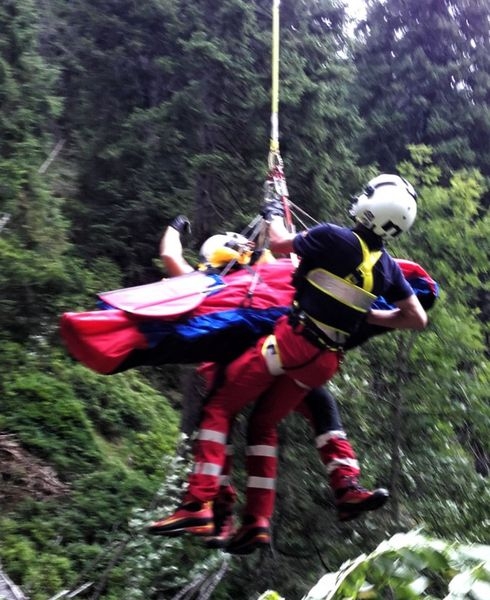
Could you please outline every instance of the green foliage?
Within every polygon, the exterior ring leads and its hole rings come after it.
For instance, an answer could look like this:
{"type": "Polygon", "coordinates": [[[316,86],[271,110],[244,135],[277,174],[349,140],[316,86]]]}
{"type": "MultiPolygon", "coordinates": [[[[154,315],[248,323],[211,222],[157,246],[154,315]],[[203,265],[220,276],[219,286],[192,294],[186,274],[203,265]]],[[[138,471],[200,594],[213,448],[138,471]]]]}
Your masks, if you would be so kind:
{"type": "MultiPolygon", "coordinates": [[[[165,479],[155,495],[154,506],[149,509],[134,509],[130,524],[132,535],[127,545],[121,567],[124,573],[125,587],[124,599],[131,600],[153,597],[155,593],[170,597],[182,589],[187,589],[191,593],[195,590],[206,590],[212,592],[226,571],[230,557],[216,551],[210,551],[184,538],[156,538],[145,534],[144,529],[147,524],[174,510],[178,504],[182,494],[182,483],[190,469],[189,446],[187,439],[182,438],[176,457],[165,459],[165,479]]],[[[217,593],[211,597],[221,599],[221,594],[217,593]]]]}
{"type": "MultiPolygon", "coordinates": [[[[53,92],[56,70],[44,62],[38,50],[38,39],[39,17],[35,3],[30,0],[6,0],[0,9],[0,23],[2,27],[2,39],[0,45],[0,95],[2,107],[2,115],[0,119],[0,209],[11,216],[10,226],[23,241],[29,244],[38,244],[46,235],[44,227],[49,222],[52,226],[59,216],[57,203],[49,202],[49,196],[39,176],[38,170],[45,158],[45,145],[49,147],[48,127],[51,119],[55,116],[57,105],[53,92]]],[[[50,237],[53,244],[58,237],[58,232],[52,227],[50,237]]]]}
{"type": "Polygon", "coordinates": [[[43,600],[46,596],[46,592],[51,593],[55,593],[61,589],[68,577],[73,575],[70,568],[72,563],[67,557],[45,553],[33,561],[31,561],[26,567],[23,578],[24,584],[24,588],[32,600],[43,600]]]}
{"type": "MultiPolygon", "coordinates": [[[[132,509],[150,503],[157,481],[163,476],[165,467],[161,462],[162,455],[173,453],[178,426],[176,415],[163,398],[141,380],[136,373],[121,375],[112,380],[94,374],[57,356],[26,355],[18,344],[10,344],[2,348],[2,354],[12,367],[11,372],[2,372],[3,401],[0,407],[0,428],[15,433],[23,447],[47,461],[71,484],[66,495],[46,501],[27,498],[8,508],[14,519],[10,520],[7,515],[0,522],[0,559],[8,572],[37,600],[46,600],[66,585],[75,584],[78,574],[93,562],[91,577],[107,568],[109,558],[108,549],[128,536],[127,523],[132,509]],[[100,415],[91,421],[91,398],[100,415]],[[104,416],[104,405],[109,413],[104,416]],[[46,580],[40,575],[45,572],[46,580]]],[[[111,580],[116,587],[123,585],[118,579],[116,570],[111,580]]]]}
{"type": "Polygon", "coordinates": [[[405,600],[421,598],[440,599],[458,598],[470,600],[474,598],[483,599],[490,593],[490,548],[486,546],[472,546],[454,543],[428,537],[416,531],[403,534],[398,534],[383,542],[369,555],[364,554],[343,564],[337,572],[326,574],[302,600],[339,600],[346,597],[355,600],[390,597],[405,600]]]}
{"type": "Polygon", "coordinates": [[[94,305],[95,294],[105,289],[116,289],[120,284],[120,273],[115,265],[105,257],[94,261],[91,271],[85,268],[81,260],[70,255],[61,256],[48,245],[45,253],[43,248],[39,247],[34,251],[27,248],[12,236],[0,237],[0,284],[3,293],[0,298],[0,326],[3,338],[7,338],[31,345],[32,350],[46,343],[55,343],[58,338],[58,320],[61,313],[67,310],[87,309],[87,305],[94,305]]]}
{"type": "Polygon", "coordinates": [[[476,167],[488,176],[490,109],[488,101],[489,79],[489,39],[487,34],[490,17],[488,2],[481,0],[440,1],[414,0],[407,2],[400,0],[370,2],[366,20],[357,29],[358,40],[354,57],[357,69],[356,94],[361,114],[366,123],[360,142],[359,152],[365,164],[376,163],[381,170],[392,171],[402,159],[406,158],[408,144],[427,144],[434,148],[436,163],[443,168],[445,175],[457,169],[476,167]]]}
{"type": "Polygon", "coordinates": [[[10,576],[17,580],[21,579],[29,564],[35,563],[36,551],[34,543],[29,539],[24,538],[15,533],[15,529],[12,522],[2,517],[0,524],[0,529],[2,532],[2,544],[0,547],[0,555],[4,564],[8,564],[10,576]],[[8,532],[10,528],[14,533],[8,532]]]}
{"type": "MultiPolygon", "coordinates": [[[[79,162],[79,194],[66,208],[74,224],[72,234],[82,256],[91,261],[98,255],[112,256],[121,267],[128,285],[157,277],[152,261],[163,224],[177,212],[187,212],[194,222],[194,249],[219,226],[240,231],[257,213],[261,200],[269,138],[270,102],[270,5],[231,0],[225,3],[151,2],[144,9],[129,2],[120,3],[116,15],[111,6],[93,8],[90,3],[68,4],[63,15],[65,28],[49,50],[60,67],[70,71],[70,84],[64,92],[68,99],[63,119],[76,133],[77,152],[83,157],[79,162]],[[69,56],[55,49],[69,44],[73,52],[69,56]]],[[[360,178],[351,146],[360,124],[352,107],[346,106],[351,65],[341,56],[346,42],[342,36],[343,11],[324,1],[311,8],[308,3],[292,3],[284,10],[282,22],[283,44],[281,103],[282,128],[292,133],[284,137],[283,151],[294,171],[290,192],[296,202],[309,206],[313,213],[336,210],[339,193],[346,180],[354,189],[360,178]]]]}
{"type": "Polygon", "coordinates": [[[6,382],[4,387],[2,409],[4,427],[16,434],[25,446],[36,454],[51,462],[64,474],[88,471],[100,459],[95,444],[95,438],[89,422],[79,402],[73,395],[68,387],[51,376],[35,371],[21,374],[6,382]]]}
{"type": "MultiPolygon", "coordinates": [[[[161,457],[173,452],[178,428],[178,420],[175,412],[164,398],[135,373],[127,373],[109,377],[100,377],[77,364],[70,372],[69,379],[91,422],[100,435],[117,445],[117,454],[134,468],[150,477],[161,477],[161,472],[155,470],[155,465],[159,464],[161,457]]],[[[111,450],[105,444],[105,453],[111,450]]]]}
{"type": "Polygon", "coordinates": [[[13,521],[4,517],[0,521],[0,531],[2,542],[0,546],[0,557],[3,565],[7,565],[10,577],[23,583],[24,592],[34,600],[44,600],[49,595],[55,594],[62,587],[64,582],[75,576],[72,563],[68,557],[63,555],[59,546],[56,542],[57,532],[47,525],[45,521],[32,521],[31,526],[36,525],[34,537],[27,527],[24,531],[13,521]]]}

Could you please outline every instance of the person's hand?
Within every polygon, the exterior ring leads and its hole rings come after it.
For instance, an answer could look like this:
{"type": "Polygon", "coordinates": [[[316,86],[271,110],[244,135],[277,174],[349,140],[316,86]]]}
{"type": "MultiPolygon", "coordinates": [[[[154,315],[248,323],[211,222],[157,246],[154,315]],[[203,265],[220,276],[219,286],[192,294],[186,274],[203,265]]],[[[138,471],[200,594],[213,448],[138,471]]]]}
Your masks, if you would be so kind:
{"type": "Polygon", "coordinates": [[[179,232],[179,234],[191,234],[191,225],[189,219],[184,215],[179,215],[170,220],[169,227],[173,228],[179,232]]]}
{"type": "Polygon", "coordinates": [[[261,215],[266,221],[270,221],[275,216],[284,217],[284,207],[282,201],[278,199],[274,199],[270,200],[265,200],[261,208],[261,215]]]}

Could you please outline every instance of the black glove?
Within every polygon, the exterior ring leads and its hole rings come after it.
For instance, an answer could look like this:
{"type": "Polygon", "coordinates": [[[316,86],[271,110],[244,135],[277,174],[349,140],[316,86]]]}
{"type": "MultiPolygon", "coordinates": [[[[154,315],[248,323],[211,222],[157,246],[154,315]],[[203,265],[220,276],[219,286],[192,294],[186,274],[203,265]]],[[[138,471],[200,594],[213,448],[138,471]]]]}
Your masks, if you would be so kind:
{"type": "Polygon", "coordinates": [[[277,216],[284,217],[284,207],[282,201],[278,199],[274,199],[272,200],[266,200],[263,204],[261,210],[261,216],[267,221],[271,221],[272,217],[277,216]]]}
{"type": "Polygon", "coordinates": [[[191,225],[189,219],[184,215],[179,215],[170,220],[169,227],[173,228],[179,232],[179,234],[191,234],[191,225]]]}

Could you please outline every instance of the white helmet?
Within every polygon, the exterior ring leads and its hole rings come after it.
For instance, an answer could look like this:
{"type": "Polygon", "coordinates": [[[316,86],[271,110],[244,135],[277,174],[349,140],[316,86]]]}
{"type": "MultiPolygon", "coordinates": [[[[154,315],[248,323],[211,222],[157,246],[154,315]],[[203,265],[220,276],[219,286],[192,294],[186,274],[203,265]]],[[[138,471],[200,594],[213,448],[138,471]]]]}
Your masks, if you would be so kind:
{"type": "Polygon", "coordinates": [[[244,236],[234,232],[227,232],[224,234],[213,235],[202,244],[200,251],[201,260],[205,263],[215,268],[222,266],[232,260],[238,261],[241,264],[245,264],[249,261],[250,255],[250,241],[244,236]]]}
{"type": "Polygon", "coordinates": [[[350,215],[358,222],[384,239],[392,239],[396,237],[402,232],[408,231],[415,219],[417,210],[416,199],[416,193],[412,185],[404,179],[396,175],[388,174],[382,174],[368,182],[362,194],[356,198],[350,210],[350,215]]]}

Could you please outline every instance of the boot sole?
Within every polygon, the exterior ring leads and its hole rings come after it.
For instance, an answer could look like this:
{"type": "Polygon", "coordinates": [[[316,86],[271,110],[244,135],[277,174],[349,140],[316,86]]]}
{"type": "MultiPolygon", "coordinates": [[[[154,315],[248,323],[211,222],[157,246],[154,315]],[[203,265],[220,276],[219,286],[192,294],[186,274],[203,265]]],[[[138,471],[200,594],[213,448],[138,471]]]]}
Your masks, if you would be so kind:
{"type": "Polygon", "coordinates": [[[225,552],[237,555],[246,555],[250,554],[259,548],[270,548],[270,533],[265,531],[263,532],[257,532],[252,535],[250,539],[245,539],[241,542],[233,544],[233,540],[225,546],[225,552]]]}
{"type": "Polygon", "coordinates": [[[389,498],[389,495],[384,495],[382,496],[373,496],[357,504],[348,505],[347,503],[344,507],[338,508],[339,514],[339,521],[343,522],[355,519],[360,516],[365,512],[376,510],[385,505],[389,498]],[[349,506],[349,508],[345,507],[349,506]]]}
{"type": "Polygon", "coordinates": [[[160,527],[156,525],[148,527],[148,533],[155,535],[165,535],[170,537],[174,537],[188,533],[201,536],[208,536],[213,534],[214,528],[213,521],[193,519],[179,523],[164,525],[160,527]]]}
{"type": "Polygon", "coordinates": [[[210,549],[220,549],[225,548],[225,547],[228,543],[230,538],[226,539],[222,539],[213,538],[205,540],[205,546],[210,549]]]}

